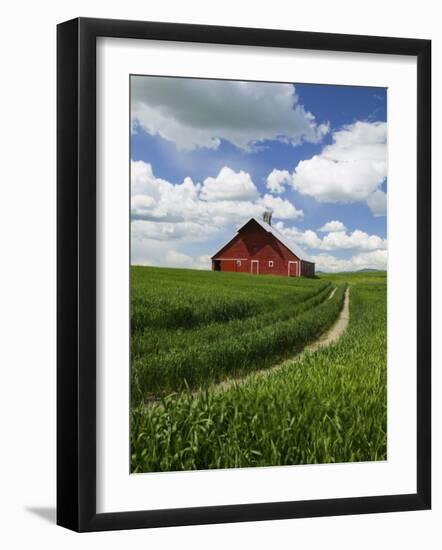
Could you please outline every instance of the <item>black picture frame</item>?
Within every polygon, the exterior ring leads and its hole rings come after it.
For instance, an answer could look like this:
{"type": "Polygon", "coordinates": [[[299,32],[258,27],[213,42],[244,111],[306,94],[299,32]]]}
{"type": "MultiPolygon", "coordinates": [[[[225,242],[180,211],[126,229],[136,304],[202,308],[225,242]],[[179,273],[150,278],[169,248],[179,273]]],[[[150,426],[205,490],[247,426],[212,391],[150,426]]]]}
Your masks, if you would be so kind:
{"type": "Polygon", "coordinates": [[[431,40],[349,35],[182,24],[79,18],[59,24],[57,30],[57,189],[57,327],[57,524],[79,532],[201,524],[418,510],[430,509],[431,503],[431,273],[431,40]],[[96,513],[96,241],[96,37],[109,37],[237,45],[415,56],[417,60],[417,355],[417,493],[366,497],[234,505],[108,513],[96,513]]]}

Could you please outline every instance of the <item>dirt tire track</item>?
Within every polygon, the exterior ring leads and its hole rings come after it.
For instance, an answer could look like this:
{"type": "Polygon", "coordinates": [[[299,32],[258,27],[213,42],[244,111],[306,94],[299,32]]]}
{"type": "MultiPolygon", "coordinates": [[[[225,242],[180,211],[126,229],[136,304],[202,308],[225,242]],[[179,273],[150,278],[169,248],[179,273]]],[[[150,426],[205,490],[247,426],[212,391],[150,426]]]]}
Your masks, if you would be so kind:
{"type": "MultiPolygon", "coordinates": [[[[298,361],[307,353],[313,353],[319,349],[330,345],[336,342],[340,338],[347,328],[350,316],[349,307],[349,288],[347,286],[344,297],[344,303],[341,311],[336,320],[333,324],[319,339],[308,345],[300,352],[295,357],[286,359],[282,363],[263,369],[258,370],[239,378],[229,379],[223,381],[209,386],[206,390],[199,390],[192,392],[193,396],[208,390],[213,391],[224,391],[236,385],[239,385],[253,378],[265,377],[280,369],[289,361],[298,361]]],[[[328,300],[333,297],[338,287],[335,287],[328,298],[328,300]]]]}
{"type": "Polygon", "coordinates": [[[329,330],[316,341],[306,347],[302,353],[309,352],[313,352],[323,347],[333,344],[340,338],[347,328],[350,316],[349,307],[349,287],[347,287],[345,292],[343,308],[337,319],[329,330]]]}
{"type": "MultiPolygon", "coordinates": [[[[287,362],[292,361],[298,362],[306,353],[313,353],[319,349],[330,345],[336,342],[342,335],[345,331],[348,325],[350,316],[349,309],[349,288],[347,286],[344,297],[344,303],[341,311],[334,323],[320,338],[308,345],[300,352],[291,358],[285,359],[282,363],[263,369],[255,371],[241,377],[228,379],[211,385],[204,389],[200,389],[189,392],[192,395],[196,396],[207,391],[224,391],[236,385],[240,385],[253,378],[262,378],[267,376],[282,368],[287,362]]],[[[149,404],[157,403],[162,399],[152,396],[146,400],[145,405],[149,406],[149,404]]],[[[332,299],[338,287],[335,287],[330,294],[326,300],[332,299]]]]}

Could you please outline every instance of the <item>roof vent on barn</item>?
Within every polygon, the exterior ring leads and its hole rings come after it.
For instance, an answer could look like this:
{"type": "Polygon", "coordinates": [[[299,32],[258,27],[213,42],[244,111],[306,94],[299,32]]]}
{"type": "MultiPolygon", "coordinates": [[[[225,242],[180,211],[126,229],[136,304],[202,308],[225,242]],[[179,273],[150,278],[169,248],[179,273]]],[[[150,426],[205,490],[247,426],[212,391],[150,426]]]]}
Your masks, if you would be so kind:
{"type": "Polygon", "coordinates": [[[272,211],[270,210],[266,210],[263,214],[263,221],[266,223],[271,226],[272,215],[272,211]]]}

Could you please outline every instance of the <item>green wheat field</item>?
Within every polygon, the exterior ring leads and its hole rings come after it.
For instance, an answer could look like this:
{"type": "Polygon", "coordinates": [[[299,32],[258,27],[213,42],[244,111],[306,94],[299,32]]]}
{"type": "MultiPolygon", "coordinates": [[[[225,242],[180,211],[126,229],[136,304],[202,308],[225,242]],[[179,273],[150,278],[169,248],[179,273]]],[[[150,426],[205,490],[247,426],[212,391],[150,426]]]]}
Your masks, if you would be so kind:
{"type": "Polygon", "coordinates": [[[296,278],[146,267],[131,267],[131,469],[132,473],[387,460],[386,272],[320,274],[314,279],[296,278]],[[305,346],[321,337],[334,323],[342,311],[346,287],[350,289],[350,323],[338,342],[312,352],[304,351],[305,346]]]}

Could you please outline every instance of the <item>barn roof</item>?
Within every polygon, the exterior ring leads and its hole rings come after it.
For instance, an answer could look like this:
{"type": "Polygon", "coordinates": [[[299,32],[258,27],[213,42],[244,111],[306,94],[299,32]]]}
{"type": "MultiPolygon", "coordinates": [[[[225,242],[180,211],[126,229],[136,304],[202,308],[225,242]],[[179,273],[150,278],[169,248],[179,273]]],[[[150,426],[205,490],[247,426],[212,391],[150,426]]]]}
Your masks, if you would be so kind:
{"type": "MultiPolygon", "coordinates": [[[[243,224],[237,231],[238,233],[252,220],[262,227],[266,231],[270,233],[286,247],[290,251],[302,260],[311,262],[312,260],[310,256],[298,245],[290,239],[283,235],[276,229],[272,226],[260,219],[252,217],[243,224]]],[[[213,258],[224,248],[229,244],[230,240],[220,248],[212,257],[213,258]]]]}

